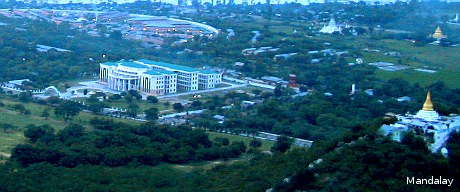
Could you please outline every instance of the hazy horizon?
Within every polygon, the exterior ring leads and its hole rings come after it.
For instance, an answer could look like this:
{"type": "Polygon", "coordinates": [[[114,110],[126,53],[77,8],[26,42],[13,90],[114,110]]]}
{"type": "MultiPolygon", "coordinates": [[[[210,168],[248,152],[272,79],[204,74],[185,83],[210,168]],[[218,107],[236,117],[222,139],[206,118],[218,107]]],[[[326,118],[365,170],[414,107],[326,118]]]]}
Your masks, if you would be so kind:
{"type": "MultiPolygon", "coordinates": [[[[66,4],[70,2],[71,1],[74,3],[84,3],[86,4],[93,3],[108,2],[108,0],[38,0],[40,3],[40,1],[57,4],[66,4]]],[[[323,0],[271,0],[271,4],[278,4],[291,3],[296,2],[301,4],[306,5],[309,3],[321,3],[325,1],[323,0]]],[[[374,2],[378,1],[382,3],[387,3],[394,2],[397,0],[363,0],[369,2],[374,2]]],[[[156,0],[158,2],[163,2],[177,5],[178,0],[156,0]]],[[[131,3],[137,1],[135,0],[112,0],[113,2],[122,3],[131,3]]],[[[258,3],[265,4],[266,0],[253,0],[254,5],[258,3]]],[[[234,0],[236,4],[240,4],[245,0],[234,0]]],[[[447,0],[447,2],[456,2],[460,1],[460,0],[447,0]]],[[[202,3],[209,2],[211,2],[211,0],[202,0],[202,3]]],[[[249,4],[252,0],[246,0],[249,4]]],[[[190,5],[191,1],[192,0],[188,0],[190,5]]],[[[218,0],[214,0],[215,4],[218,0]]],[[[227,4],[230,0],[226,0],[227,4]]],[[[151,0],[152,2],[155,1],[155,0],[151,0]]],[[[340,1],[345,1],[343,0],[337,0],[340,1]]],[[[407,1],[405,0],[399,0],[402,1],[407,1]]],[[[353,0],[356,1],[360,1],[358,0],[353,0]]],[[[29,1],[31,0],[27,0],[25,1],[29,1]]],[[[225,0],[221,0],[222,2],[225,0]]]]}

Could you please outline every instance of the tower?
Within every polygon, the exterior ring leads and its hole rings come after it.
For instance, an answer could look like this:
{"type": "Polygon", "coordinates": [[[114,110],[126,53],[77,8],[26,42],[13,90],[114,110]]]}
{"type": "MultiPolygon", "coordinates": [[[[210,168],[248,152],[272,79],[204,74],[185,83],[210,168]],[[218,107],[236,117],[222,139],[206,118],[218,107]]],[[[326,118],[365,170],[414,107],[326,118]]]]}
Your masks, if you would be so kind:
{"type": "Polygon", "coordinates": [[[428,121],[434,121],[438,120],[440,116],[439,115],[434,109],[433,104],[431,100],[431,93],[432,92],[428,91],[425,102],[424,103],[422,109],[414,116],[417,118],[422,119],[428,121]]]}
{"type": "Polygon", "coordinates": [[[435,31],[435,33],[431,36],[434,38],[438,41],[440,41],[442,39],[448,37],[444,35],[443,35],[442,31],[439,25],[435,31]]]}
{"type": "Polygon", "coordinates": [[[352,84],[351,89],[350,95],[352,95],[356,93],[356,85],[354,84],[352,84]]]}
{"type": "Polygon", "coordinates": [[[433,105],[431,101],[431,95],[430,91],[428,91],[425,102],[424,102],[422,110],[430,111],[434,111],[433,105]]]}
{"type": "Polygon", "coordinates": [[[453,18],[451,22],[458,23],[459,23],[459,13],[456,13],[456,15],[454,19],[453,18]]]}
{"type": "Polygon", "coordinates": [[[288,86],[291,87],[297,87],[296,80],[296,75],[294,74],[290,74],[289,77],[289,82],[288,86]]]}

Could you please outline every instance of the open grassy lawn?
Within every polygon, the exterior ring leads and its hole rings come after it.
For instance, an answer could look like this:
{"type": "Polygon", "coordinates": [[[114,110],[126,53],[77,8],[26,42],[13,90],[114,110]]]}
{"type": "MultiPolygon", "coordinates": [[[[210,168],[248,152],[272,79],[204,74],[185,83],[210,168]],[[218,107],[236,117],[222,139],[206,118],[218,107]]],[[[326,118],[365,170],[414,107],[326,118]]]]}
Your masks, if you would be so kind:
{"type": "MultiPolygon", "coordinates": [[[[34,103],[30,103],[24,104],[25,108],[31,111],[31,115],[22,115],[10,107],[16,104],[20,104],[21,103],[6,99],[2,99],[2,101],[5,105],[5,107],[0,107],[0,122],[3,123],[11,124],[17,127],[17,129],[4,131],[5,130],[0,129],[0,152],[9,154],[11,149],[16,145],[22,143],[26,141],[23,135],[24,127],[30,124],[41,125],[47,124],[54,128],[55,130],[59,130],[65,127],[70,123],[74,123],[81,124],[91,130],[91,127],[89,122],[91,118],[98,117],[102,117],[89,113],[81,112],[69,122],[65,123],[64,124],[63,119],[54,116],[53,110],[50,110],[50,115],[47,119],[40,117],[42,113],[43,109],[47,108],[47,106],[41,105],[34,103]]],[[[140,124],[140,122],[128,120],[129,119],[112,118],[116,121],[132,124],[140,124]]]]}
{"type": "Polygon", "coordinates": [[[6,132],[2,131],[0,131],[0,153],[3,154],[10,154],[12,149],[17,145],[26,142],[26,138],[23,135],[23,131],[15,131],[9,130],[6,132]]]}
{"type": "Polygon", "coordinates": [[[41,125],[48,124],[55,129],[62,129],[65,125],[63,122],[52,118],[50,118],[47,120],[38,116],[32,114],[27,116],[18,114],[18,112],[10,110],[4,108],[0,108],[0,122],[14,125],[17,128],[13,130],[8,130],[5,132],[4,130],[0,130],[0,152],[3,153],[10,154],[11,149],[18,144],[26,142],[26,140],[23,135],[24,127],[30,124],[41,125]]]}
{"type": "Polygon", "coordinates": [[[437,81],[442,81],[451,88],[460,88],[460,63],[457,58],[460,58],[460,47],[444,47],[432,45],[428,45],[420,47],[417,47],[408,42],[392,40],[382,40],[377,42],[374,44],[384,47],[389,50],[400,52],[403,54],[402,59],[403,60],[402,64],[418,68],[421,67],[426,67],[438,71],[435,73],[429,73],[417,71],[410,69],[401,71],[391,72],[383,71],[379,70],[377,73],[377,77],[385,80],[396,77],[404,79],[412,83],[417,82],[423,86],[428,85],[437,81]]]}
{"type": "Polygon", "coordinates": [[[422,86],[426,86],[439,81],[443,81],[448,87],[453,88],[460,88],[460,71],[455,72],[451,71],[442,70],[435,73],[430,73],[415,71],[412,69],[403,70],[393,72],[378,70],[376,73],[376,77],[385,81],[386,81],[392,78],[400,78],[412,83],[418,83],[422,86]]]}
{"type": "MultiPolygon", "coordinates": [[[[249,149],[249,143],[252,139],[253,138],[238,136],[240,135],[234,135],[221,133],[213,132],[207,132],[209,135],[210,140],[212,140],[218,137],[228,138],[231,141],[229,142],[239,141],[243,141],[249,149]]],[[[271,147],[275,142],[274,141],[262,140],[262,145],[260,148],[260,150],[265,151],[269,151],[271,147]]]]}
{"type": "Polygon", "coordinates": [[[318,39],[331,42],[339,42],[360,52],[363,58],[366,63],[382,61],[380,62],[388,62],[410,66],[410,68],[406,70],[392,72],[379,70],[377,72],[376,77],[385,80],[393,78],[401,78],[413,83],[418,82],[420,85],[425,86],[438,81],[443,81],[449,88],[460,88],[460,63],[458,59],[460,58],[460,47],[445,47],[433,45],[416,46],[412,43],[407,41],[388,39],[383,39],[377,40],[362,36],[360,37],[354,37],[332,36],[322,35],[318,37],[318,39]],[[415,68],[425,68],[437,71],[436,73],[429,73],[417,71],[414,71],[415,68]],[[385,52],[392,52],[392,51],[401,53],[401,57],[392,57],[384,55],[385,52]],[[368,52],[362,51],[366,48],[380,50],[380,52],[368,52]]]}

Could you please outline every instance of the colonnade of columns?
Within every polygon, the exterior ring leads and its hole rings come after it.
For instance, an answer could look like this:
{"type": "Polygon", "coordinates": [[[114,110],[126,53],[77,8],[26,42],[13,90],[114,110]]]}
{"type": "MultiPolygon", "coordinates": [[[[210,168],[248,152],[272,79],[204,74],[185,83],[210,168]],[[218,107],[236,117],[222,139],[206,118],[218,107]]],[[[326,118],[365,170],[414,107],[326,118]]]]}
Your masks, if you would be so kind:
{"type": "Polygon", "coordinates": [[[139,80],[136,79],[122,79],[109,76],[108,79],[108,84],[109,88],[114,90],[121,91],[129,91],[127,90],[133,89],[138,90],[139,86],[139,80]],[[133,80],[134,80],[134,83],[130,82],[133,80]]]}

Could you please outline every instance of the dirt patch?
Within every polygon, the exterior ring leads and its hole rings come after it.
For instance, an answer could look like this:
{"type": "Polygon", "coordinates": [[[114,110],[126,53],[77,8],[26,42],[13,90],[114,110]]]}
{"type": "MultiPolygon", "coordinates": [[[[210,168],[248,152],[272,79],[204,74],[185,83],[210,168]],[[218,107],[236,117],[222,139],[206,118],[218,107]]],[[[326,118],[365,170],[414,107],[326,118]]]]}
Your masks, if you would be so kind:
{"type": "Polygon", "coordinates": [[[11,157],[11,154],[2,152],[0,152],[0,156],[3,156],[9,158],[11,157]]]}

